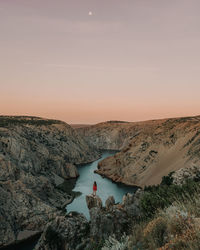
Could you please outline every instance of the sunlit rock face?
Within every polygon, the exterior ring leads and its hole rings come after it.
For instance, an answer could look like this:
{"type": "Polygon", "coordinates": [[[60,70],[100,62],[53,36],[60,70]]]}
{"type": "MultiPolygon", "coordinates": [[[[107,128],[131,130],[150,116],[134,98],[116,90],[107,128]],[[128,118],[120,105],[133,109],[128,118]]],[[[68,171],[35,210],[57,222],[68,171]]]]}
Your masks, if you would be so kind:
{"type": "Polygon", "coordinates": [[[65,205],[71,201],[71,196],[57,188],[57,184],[69,179],[78,177],[78,173],[75,164],[87,163],[97,159],[99,156],[98,152],[87,145],[82,137],[77,134],[77,132],[64,122],[31,117],[6,117],[0,117],[0,216],[1,220],[0,227],[0,246],[4,245],[17,239],[19,233],[23,230],[42,230],[49,219],[59,215],[59,209],[62,209],[65,205]]]}
{"type": "Polygon", "coordinates": [[[115,121],[102,123],[96,125],[79,128],[76,129],[85,139],[88,143],[88,144],[100,149],[113,149],[120,150],[120,152],[111,157],[105,159],[99,163],[97,173],[111,179],[115,182],[119,182],[130,185],[141,186],[159,184],[164,176],[168,175],[171,172],[183,168],[189,167],[200,164],[200,116],[195,117],[191,117],[155,120],[143,122],[138,122],[132,123],[115,121]]]}

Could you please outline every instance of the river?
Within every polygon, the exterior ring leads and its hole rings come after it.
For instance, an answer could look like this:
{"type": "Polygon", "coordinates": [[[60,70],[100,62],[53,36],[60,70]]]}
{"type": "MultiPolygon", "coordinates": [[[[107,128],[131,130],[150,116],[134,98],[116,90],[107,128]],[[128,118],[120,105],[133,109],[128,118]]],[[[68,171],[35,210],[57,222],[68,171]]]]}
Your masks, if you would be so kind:
{"type": "Polygon", "coordinates": [[[116,202],[121,202],[122,200],[123,195],[127,193],[127,192],[132,193],[136,191],[136,189],[137,188],[115,183],[110,180],[99,175],[94,173],[94,170],[98,169],[97,168],[98,162],[110,156],[114,155],[117,151],[105,151],[102,155],[100,159],[92,163],[81,166],[78,167],[78,171],[80,175],[76,182],[75,186],[73,190],[77,195],[77,196],[73,201],[71,204],[67,205],[66,210],[67,208],[67,212],[75,211],[81,213],[85,215],[88,220],[89,218],[89,211],[86,203],[85,196],[92,193],[93,191],[92,189],[94,181],[98,182],[97,183],[97,194],[102,200],[105,205],[106,198],[107,199],[110,195],[114,196],[116,202]]]}

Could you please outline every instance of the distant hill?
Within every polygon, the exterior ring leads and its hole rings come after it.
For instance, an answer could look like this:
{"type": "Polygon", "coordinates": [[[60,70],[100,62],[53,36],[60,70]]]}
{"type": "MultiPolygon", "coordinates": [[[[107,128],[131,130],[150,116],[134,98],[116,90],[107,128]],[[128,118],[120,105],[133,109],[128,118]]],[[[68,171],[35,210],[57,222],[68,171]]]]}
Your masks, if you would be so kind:
{"type": "Polygon", "coordinates": [[[92,126],[89,124],[70,124],[71,127],[76,129],[79,128],[92,126]]]}

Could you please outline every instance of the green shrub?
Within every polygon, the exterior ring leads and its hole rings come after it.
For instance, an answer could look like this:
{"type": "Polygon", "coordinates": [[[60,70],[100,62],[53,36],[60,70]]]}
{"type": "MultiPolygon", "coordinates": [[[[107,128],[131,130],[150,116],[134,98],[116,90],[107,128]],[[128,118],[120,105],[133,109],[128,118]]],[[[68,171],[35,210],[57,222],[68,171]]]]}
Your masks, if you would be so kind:
{"type": "Polygon", "coordinates": [[[153,216],[158,209],[162,209],[166,207],[171,205],[174,201],[180,201],[184,200],[184,198],[188,196],[192,196],[193,193],[198,190],[200,186],[199,182],[196,182],[192,180],[187,180],[185,184],[181,185],[173,185],[175,184],[169,185],[164,185],[152,186],[145,188],[145,192],[140,202],[140,206],[144,215],[147,217],[149,217],[153,216]]]}
{"type": "Polygon", "coordinates": [[[167,175],[169,176],[163,176],[162,178],[161,185],[165,185],[169,186],[173,184],[173,177],[172,176],[174,172],[175,171],[171,172],[167,175]]]}

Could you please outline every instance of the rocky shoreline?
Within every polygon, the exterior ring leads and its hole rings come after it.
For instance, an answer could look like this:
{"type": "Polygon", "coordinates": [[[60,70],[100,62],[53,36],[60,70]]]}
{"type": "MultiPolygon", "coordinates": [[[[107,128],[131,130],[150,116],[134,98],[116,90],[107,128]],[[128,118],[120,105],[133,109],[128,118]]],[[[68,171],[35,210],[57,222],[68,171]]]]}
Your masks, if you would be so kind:
{"type": "MultiPolygon", "coordinates": [[[[111,177],[112,176],[109,176],[105,173],[103,172],[99,169],[98,169],[94,171],[94,173],[98,174],[104,178],[106,178],[110,180],[114,183],[122,184],[123,185],[132,187],[141,188],[141,187],[136,185],[132,183],[123,182],[122,177],[118,176],[120,175],[115,175],[111,177]]],[[[101,165],[101,162],[100,163],[101,165]]]]}

